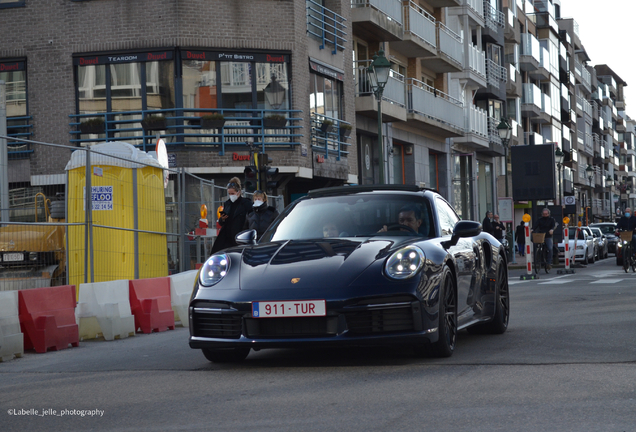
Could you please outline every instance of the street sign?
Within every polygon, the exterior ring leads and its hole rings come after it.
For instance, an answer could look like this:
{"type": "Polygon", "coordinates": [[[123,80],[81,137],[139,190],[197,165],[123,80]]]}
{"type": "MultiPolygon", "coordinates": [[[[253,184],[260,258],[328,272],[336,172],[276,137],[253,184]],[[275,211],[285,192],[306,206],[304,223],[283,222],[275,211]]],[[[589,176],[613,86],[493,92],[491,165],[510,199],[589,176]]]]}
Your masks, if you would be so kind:
{"type": "Polygon", "coordinates": [[[513,202],[512,198],[498,198],[498,212],[501,222],[508,223],[514,223],[513,216],[513,202]]]}

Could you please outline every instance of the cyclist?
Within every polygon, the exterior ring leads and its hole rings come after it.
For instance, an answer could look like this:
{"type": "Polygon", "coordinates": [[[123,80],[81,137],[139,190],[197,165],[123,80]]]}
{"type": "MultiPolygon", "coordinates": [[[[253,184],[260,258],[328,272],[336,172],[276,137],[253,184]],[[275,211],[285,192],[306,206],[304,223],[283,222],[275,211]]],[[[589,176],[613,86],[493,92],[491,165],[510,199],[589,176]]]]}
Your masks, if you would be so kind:
{"type": "MultiPolygon", "coordinates": [[[[631,214],[631,208],[625,208],[624,215],[620,218],[616,228],[618,234],[618,231],[634,231],[632,238],[632,246],[636,245],[636,215],[631,214]]],[[[631,249],[634,250],[634,248],[631,249]]]]}
{"type": "MultiPolygon", "coordinates": [[[[552,269],[553,249],[553,233],[557,226],[557,224],[554,218],[550,216],[550,211],[547,207],[542,210],[542,216],[535,221],[532,231],[538,233],[545,233],[544,243],[547,249],[547,270],[552,269]]],[[[535,245],[535,252],[537,249],[537,245],[535,245]]]]}

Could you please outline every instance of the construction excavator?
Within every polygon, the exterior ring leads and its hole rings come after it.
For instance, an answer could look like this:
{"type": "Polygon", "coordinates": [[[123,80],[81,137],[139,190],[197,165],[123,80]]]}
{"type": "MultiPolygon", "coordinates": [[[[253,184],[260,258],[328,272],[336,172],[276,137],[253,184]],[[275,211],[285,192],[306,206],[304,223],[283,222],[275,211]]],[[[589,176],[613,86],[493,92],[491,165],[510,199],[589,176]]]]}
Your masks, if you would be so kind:
{"type": "Polygon", "coordinates": [[[0,224],[0,291],[26,289],[66,284],[66,249],[65,200],[52,201],[39,191],[34,197],[32,221],[23,219],[31,219],[30,210],[27,205],[21,208],[20,219],[25,220],[17,224],[0,224]],[[39,212],[41,220],[37,220],[39,212]]]}

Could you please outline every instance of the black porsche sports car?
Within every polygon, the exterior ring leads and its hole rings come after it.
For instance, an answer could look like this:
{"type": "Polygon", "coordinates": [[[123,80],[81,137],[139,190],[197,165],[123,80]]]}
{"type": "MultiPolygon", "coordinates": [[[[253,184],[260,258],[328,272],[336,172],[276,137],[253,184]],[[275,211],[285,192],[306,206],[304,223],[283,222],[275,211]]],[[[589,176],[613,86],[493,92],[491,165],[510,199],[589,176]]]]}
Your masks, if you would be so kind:
{"type": "Polygon", "coordinates": [[[503,247],[493,236],[483,232],[480,223],[460,220],[453,208],[436,191],[410,186],[336,186],[315,191],[289,205],[257,242],[255,231],[245,231],[237,235],[238,246],[221,251],[209,257],[199,272],[189,306],[190,348],[201,349],[208,360],[216,362],[241,361],[254,349],[290,347],[343,346],[409,344],[421,355],[447,357],[454,352],[458,330],[466,328],[471,332],[500,334],[506,331],[509,318],[509,297],[507,263],[503,247]]]}

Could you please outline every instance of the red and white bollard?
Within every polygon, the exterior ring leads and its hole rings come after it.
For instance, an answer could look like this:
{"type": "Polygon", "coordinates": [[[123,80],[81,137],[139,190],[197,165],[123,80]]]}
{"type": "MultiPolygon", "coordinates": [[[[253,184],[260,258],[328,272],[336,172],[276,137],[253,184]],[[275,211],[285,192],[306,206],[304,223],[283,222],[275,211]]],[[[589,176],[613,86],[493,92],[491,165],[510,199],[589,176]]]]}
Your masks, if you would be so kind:
{"type": "Polygon", "coordinates": [[[564,225],[564,249],[565,267],[566,271],[570,269],[570,260],[569,239],[569,229],[567,225],[564,225]]]}
{"type": "Polygon", "coordinates": [[[533,274],[533,267],[532,269],[533,264],[532,260],[533,252],[533,245],[531,239],[530,231],[529,222],[526,222],[524,227],[525,239],[525,249],[527,272],[528,276],[533,274]]]}

